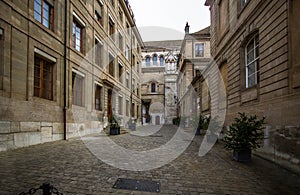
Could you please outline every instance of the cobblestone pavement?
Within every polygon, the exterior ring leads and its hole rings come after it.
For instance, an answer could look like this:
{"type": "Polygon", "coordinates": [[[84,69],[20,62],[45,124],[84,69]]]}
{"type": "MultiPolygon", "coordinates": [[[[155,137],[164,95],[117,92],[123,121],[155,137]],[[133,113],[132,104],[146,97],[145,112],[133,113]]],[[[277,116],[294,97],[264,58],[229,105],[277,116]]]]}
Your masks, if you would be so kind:
{"type": "MultiPolygon", "coordinates": [[[[154,193],[123,190],[114,189],[112,187],[118,178],[124,178],[150,180],[160,182],[160,194],[300,194],[300,176],[283,169],[276,165],[255,156],[252,162],[247,164],[238,163],[232,160],[231,153],[224,150],[222,142],[217,143],[209,153],[203,157],[198,156],[199,149],[203,136],[196,136],[186,151],[176,159],[170,163],[162,167],[152,170],[143,172],[120,170],[104,163],[95,157],[87,148],[81,139],[74,139],[67,141],[59,141],[0,153],[0,194],[18,194],[29,189],[38,187],[45,181],[49,182],[59,190],[67,194],[152,194],[154,193]]],[[[140,137],[129,133],[117,136],[109,136],[113,141],[124,147],[138,150],[142,150],[154,148],[164,144],[171,138],[176,130],[175,126],[163,126],[160,131],[151,136],[140,137]]]]}

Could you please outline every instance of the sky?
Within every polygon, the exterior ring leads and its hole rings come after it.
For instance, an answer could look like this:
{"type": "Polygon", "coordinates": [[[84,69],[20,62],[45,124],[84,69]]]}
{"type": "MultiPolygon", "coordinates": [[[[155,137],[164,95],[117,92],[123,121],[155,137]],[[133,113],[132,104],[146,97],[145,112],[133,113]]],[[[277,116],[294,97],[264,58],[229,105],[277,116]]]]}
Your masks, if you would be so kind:
{"type": "Polygon", "coordinates": [[[134,13],[136,21],[136,24],[144,41],[169,40],[182,39],[184,35],[184,28],[187,21],[190,26],[190,33],[198,31],[210,25],[210,18],[209,7],[204,6],[205,0],[129,0],[130,5],[134,13]]]}

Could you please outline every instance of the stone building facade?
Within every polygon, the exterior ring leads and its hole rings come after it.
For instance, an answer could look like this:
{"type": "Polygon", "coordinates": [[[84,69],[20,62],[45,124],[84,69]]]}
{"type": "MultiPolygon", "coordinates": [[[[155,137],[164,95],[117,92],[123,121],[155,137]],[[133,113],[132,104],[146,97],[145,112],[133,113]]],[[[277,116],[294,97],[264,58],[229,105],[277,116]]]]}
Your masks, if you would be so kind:
{"type": "Polygon", "coordinates": [[[213,61],[219,68],[224,81],[227,97],[227,112],[225,125],[229,125],[237,115],[238,112],[244,112],[248,114],[257,114],[259,117],[266,116],[266,124],[264,146],[262,150],[263,154],[267,157],[278,162],[289,162],[288,165],[292,167],[299,167],[300,161],[300,122],[299,118],[300,114],[300,79],[299,75],[300,65],[299,47],[300,43],[299,38],[299,14],[300,2],[295,0],[241,0],[237,1],[225,0],[206,0],[206,5],[209,6],[211,15],[211,52],[213,57],[213,61]]]}
{"type": "Polygon", "coordinates": [[[120,117],[122,127],[132,117],[137,119],[140,124],[141,112],[140,76],[141,68],[141,48],[143,44],[141,37],[135,25],[135,21],[128,0],[93,0],[89,1],[81,0],[75,1],[53,0],[19,0],[15,1],[3,0],[0,4],[0,151],[68,138],[100,131],[107,125],[108,118],[113,115],[120,117]]]}
{"type": "Polygon", "coordinates": [[[144,125],[149,124],[158,125],[167,123],[170,124],[172,123],[172,119],[176,117],[177,113],[176,104],[177,91],[176,80],[178,75],[176,65],[178,59],[178,55],[180,50],[181,40],[176,40],[174,41],[165,41],[149,42],[145,42],[145,47],[142,53],[142,72],[141,76],[142,80],[142,103],[143,123],[144,125]]]}
{"type": "MultiPolygon", "coordinates": [[[[206,28],[194,33],[189,33],[189,26],[187,22],[185,29],[186,33],[181,47],[180,56],[177,66],[178,66],[178,72],[179,72],[177,80],[178,92],[178,116],[191,118],[193,116],[197,113],[199,114],[199,103],[200,99],[197,95],[197,91],[193,87],[192,82],[195,77],[200,75],[210,62],[210,27],[206,28]]],[[[208,109],[208,107],[204,107],[202,108],[208,109]]]]}

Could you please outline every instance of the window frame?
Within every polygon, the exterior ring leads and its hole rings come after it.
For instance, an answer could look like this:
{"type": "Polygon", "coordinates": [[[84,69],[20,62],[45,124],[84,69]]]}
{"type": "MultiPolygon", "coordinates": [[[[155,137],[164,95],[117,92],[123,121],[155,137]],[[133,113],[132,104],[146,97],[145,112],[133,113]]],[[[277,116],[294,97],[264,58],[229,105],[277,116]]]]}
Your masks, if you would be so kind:
{"type": "Polygon", "coordinates": [[[156,93],[156,83],[151,83],[151,93],[156,93]]]}
{"type": "Polygon", "coordinates": [[[99,38],[95,37],[95,64],[102,68],[103,66],[103,43],[99,40],[97,39],[99,38]]]}
{"type": "Polygon", "coordinates": [[[204,57],[204,43],[196,43],[195,46],[195,57],[204,57]]]}
{"type": "Polygon", "coordinates": [[[245,85],[246,89],[253,87],[255,87],[259,82],[259,34],[257,33],[253,34],[245,46],[244,50],[245,76],[245,85]],[[252,60],[248,62],[248,54],[250,54],[253,50],[253,60],[252,60]],[[253,64],[254,66],[254,72],[249,74],[249,66],[253,64]],[[252,76],[254,76],[254,84],[253,82],[250,86],[248,78],[249,79],[252,76]],[[248,53],[248,47],[253,41],[253,47],[248,53]],[[257,53],[258,51],[258,55],[257,53]]]}
{"type": "Polygon", "coordinates": [[[43,0],[34,0],[33,5],[33,10],[34,16],[33,14],[34,19],[40,23],[45,27],[53,31],[54,31],[54,8],[53,4],[49,3],[49,1],[43,0]],[[48,17],[46,18],[44,13],[45,11],[45,5],[48,6],[48,17]],[[45,19],[47,21],[48,19],[48,26],[44,23],[45,19]],[[40,7],[40,10],[37,10],[37,3],[40,7]],[[35,17],[37,16],[38,14],[40,18],[35,17]]]}
{"type": "Polygon", "coordinates": [[[85,77],[77,71],[72,70],[72,105],[74,105],[84,107],[85,102],[84,91],[85,77]],[[78,86],[78,89],[74,89],[77,88],[78,86]],[[80,99],[77,99],[78,98],[80,99]]]}
{"type": "Polygon", "coordinates": [[[118,113],[119,115],[123,115],[123,97],[122,96],[118,96],[118,113]]]}
{"type": "Polygon", "coordinates": [[[85,29],[84,25],[81,24],[80,21],[79,21],[74,17],[73,16],[72,27],[72,47],[77,51],[81,53],[84,53],[84,42],[83,38],[84,34],[84,27],[85,29]],[[79,38],[77,38],[76,29],[80,29],[80,34],[79,38]],[[77,44],[77,40],[79,40],[79,45],[77,44]],[[77,46],[79,46],[79,50],[78,51],[77,46]],[[75,28],[75,33],[74,30],[74,26],[75,28]]]}
{"type": "Polygon", "coordinates": [[[101,85],[97,84],[95,84],[95,100],[94,109],[98,111],[102,111],[103,109],[102,104],[103,106],[102,101],[103,87],[101,85]],[[96,102],[98,101],[99,103],[96,102]]]}
{"type": "Polygon", "coordinates": [[[109,65],[108,66],[109,70],[108,71],[109,75],[112,75],[110,76],[115,77],[115,56],[113,55],[109,52],[109,59],[108,57],[109,61],[109,65]]]}
{"type": "Polygon", "coordinates": [[[41,56],[36,53],[34,55],[34,72],[33,76],[34,78],[33,85],[34,89],[33,92],[33,96],[44,99],[52,101],[54,100],[54,70],[55,62],[48,60],[41,56]],[[36,69],[39,69],[39,75],[36,75],[36,69]],[[48,71],[43,71],[47,68],[44,67],[49,67],[48,71]],[[47,74],[47,78],[45,80],[45,73],[47,74]],[[39,83],[39,86],[36,85],[36,82],[39,83]],[[45,82],[48,87],[46,89],[45,84],[45,82]],[[38,93],[36,93],[36,89],[38,89],[38,93]],[[46,96],[46,95],[48,91],[48,96],[46,96]],[[38,64],[37,62],[38,59],[38,64]]]}

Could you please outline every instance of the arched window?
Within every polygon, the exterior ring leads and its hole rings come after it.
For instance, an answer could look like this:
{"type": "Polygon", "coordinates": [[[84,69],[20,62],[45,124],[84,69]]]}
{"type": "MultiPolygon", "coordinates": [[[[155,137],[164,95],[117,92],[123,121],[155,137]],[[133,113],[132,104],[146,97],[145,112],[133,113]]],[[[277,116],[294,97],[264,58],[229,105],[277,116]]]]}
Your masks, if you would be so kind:
{"type": "Polygon", "coordinates": [[[146,66],[150,66],[150,56],[146,56],[145,62],[146,60],[146,66]]]}
{"type": "Polygon", "coordinates": [[[153,65],[155,65],[156,67],[157,63],[157,56],[158,55],[154,54],[152,59],[153,63],[153,65]]]}
{"type": "Polygon", "coordinates": [[[245,48],[245,57],[246,75],[246,88],[252,87],[258,83],[259,62],[259,38],[258,34],[255,34],[248,43],[245,48]]]}
{"type": "Polygon", "coordinates": [[[157,84],[153,83],[151,85],[151,91],[152,93],[156,92],[156,85],[157,84]]]}
{"type": "Polygon", "coordinates": [[[161,55],[159,59],[160,63],[160,66],[163,66],[164,64],[164,56],[161,55]]]}

